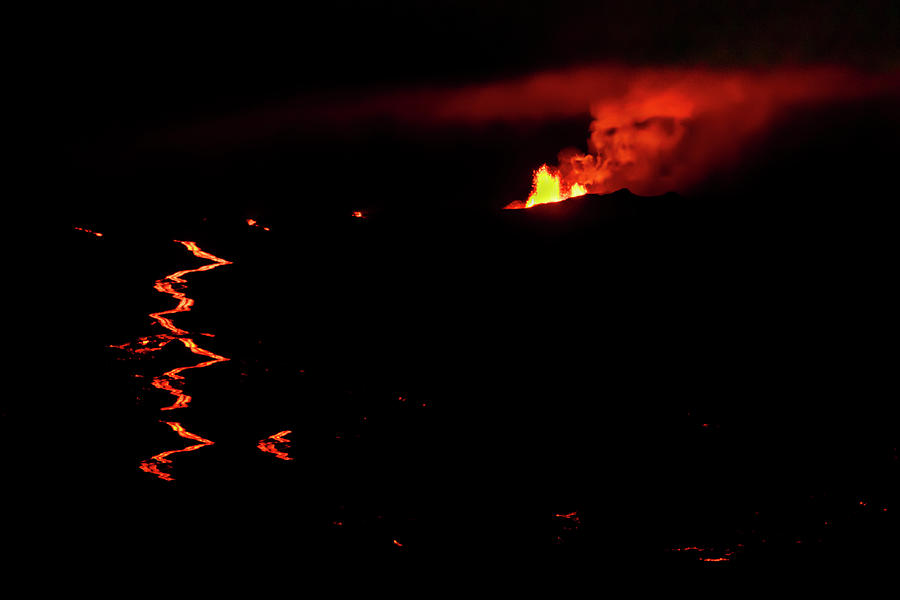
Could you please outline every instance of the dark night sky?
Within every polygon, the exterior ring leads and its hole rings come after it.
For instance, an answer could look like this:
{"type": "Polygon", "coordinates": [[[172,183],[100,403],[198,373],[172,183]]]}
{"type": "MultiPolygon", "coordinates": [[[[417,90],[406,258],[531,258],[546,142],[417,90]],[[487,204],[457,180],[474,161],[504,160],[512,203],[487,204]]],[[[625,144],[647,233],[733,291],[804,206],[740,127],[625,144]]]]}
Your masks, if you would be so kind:
{"type": "Polygon", "coordinates": [[[270,11],[255,9],[171,10],[120,8],[115,10],[83,9],[57,13],[34,41],[37,52],[47,56],[64,147],[73,149],[104,134],[127,135],[181,121],[254,108],[263,103],[326,90],[360,91],[405,84],[451,84],[493,79],[552,68],[603,61],[641,65],[760,66],[789,63],[837,63],[877,69],[896,66],[900,57],[900,8],[891,0],[854,2],[836,0],[800,2],[739,1],[723,2],[577,1],[561,3],[510,0],[487,2],[397,2],[303,3],[302,7],[270,11]]]}

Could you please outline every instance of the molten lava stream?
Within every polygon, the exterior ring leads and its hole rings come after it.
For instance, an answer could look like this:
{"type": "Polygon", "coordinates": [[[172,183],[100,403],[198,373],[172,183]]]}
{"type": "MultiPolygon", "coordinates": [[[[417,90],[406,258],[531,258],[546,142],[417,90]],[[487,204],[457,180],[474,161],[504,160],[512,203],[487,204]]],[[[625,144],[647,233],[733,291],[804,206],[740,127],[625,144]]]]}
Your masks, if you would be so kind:
{"type": "Polygon", "coordinates": [[[272,435],[260,441],[257,446],[261,451],[275,455],[278,458],[284,460],[294,460],[287,453],[277,448],[275,444],[283,444],[285,449],[290,448],[290,441],[285,436],[291,433],[291,430],[286,430],[272,435]]]}
{"type": "MultiPolygon", "coordinates": [[[[183,245],[195,256],[212,262],[194,269],[181,270],[171,274],[156,282],[153,289],[171,296],[179,302],[174,309],[149,314],[154,321],[170,332],[138,338],[135,342],[109,346],[124,350],[134,355],[141,355],[157,351],[176,340],[183,344],[191,353],[203,356],[210,359],[196,364],[177,367],[153,378],[151,385],[174,396],[174,403],[160,410],[172,410],[186,407],[193,397],[183,392],[182,386],[184,379],[183,372],[187,370],[207,367],[230,359],[214,353],[199,346],[186,330],[176,327],[168,315],[190,311],[195,301],[184,292],[187,285],[184,276],[190,273],[206,271],[232,263],[201,250],[194,242],[174,240],[183,245]]],[[[167,457],[174,453],[192,451],[214,443],[187,431],[178,423],[166,422],[179,436],[201,442],[186,448],[166,451],[140,463],[140,467],[143,471],[154,474],[167,481],[174,481],[174,476],[161,470],[159,465],[172,463],[167,457]]],[[[213,336],[205,333],[200,335],[213,336]]]]}
{"type": "MultiPolygon", "coordinates": [[[[172,410],[187,406],[193,398],[181,389],[180,382],[184,381],[183,371],[207,367],[229,359],[202,348],[191,338],[187,337],[189,332],[175,326],[171,319],[165,316],[190,311],[195,301],[184,292],[187,284],[184,276],[190,273],[206,271],[232,263],[201,250],[195,242],[174,240],[183,245],[196,256],[213,262],[194,269],[177,271],[156,282],[154,287],[157,291],[170,295],[179,302],[174,309],[153,313],[148,315],[172,334],[158,334],[152,338],[140,338],[137,342],[145,347],[130,349],[131,352],[137,354],[159,350],[168,343],[177,339],[191,352],[211,359],[197,364],[174,368],[154,378],[151,384],[157,389],[165,391],[175,397],[174,403],[160,410],[172,410]],[[147,347],[153,338],[157,341],[157,347],[147,347]]],[[[127,344],[114,347],[128,350],[127,344]]]]}
{"type": "Polygon", "coordinates": [[[156,282],[154,287],[157,291],[170,295],[178,301],[178,305],[173,309],[150,314],[149,316],[175,335],[188,335],[188,331],[177,328],[170,319],[164,316],[177,313],[190,311],[194,301],[182,291],[187,283],[183,278],[186,274],[211,270],[223,265],[234,264],[229,261],[217,257],[201,250],[194,242],[174,240],[182,244],[196,256],[213,262],[195,269],[184,270],[173,273],[156,282]]]}
{"type": "Polygon", "coordinates": [[[185,430],[181,424],[176,422],[164,422],[181,437],[199,442],[200,443],[180,449],[165,451],[154,456],[147,460],[141,462],[139,468],[144,471],[155,475],[161,479],[168,481],[174,481],[174,477],[160,468],[164,464],[170,464],[173,462],[167,457],[177,453],[193,451],[215,443],[210,440],[206,439],[185,430]]]}

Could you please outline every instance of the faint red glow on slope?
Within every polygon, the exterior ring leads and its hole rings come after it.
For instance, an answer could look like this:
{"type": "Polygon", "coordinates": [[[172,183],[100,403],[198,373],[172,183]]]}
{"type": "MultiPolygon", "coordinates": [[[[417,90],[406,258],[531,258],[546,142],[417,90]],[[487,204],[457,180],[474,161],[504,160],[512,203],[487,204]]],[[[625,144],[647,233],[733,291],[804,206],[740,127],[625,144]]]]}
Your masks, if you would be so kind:
{"type": "Polygon", "coordinates": [[[291,433],[291,430],[286,430],[272,435],[265,439],[261,440],[258,444],[257,448],[264,452],[272,454],[278,458],[284,460],[293,460],[287,453],[277,448],[276,444],[283,444],[285,449],[290,448],[290,442],[285,436],[291,433]]]}
{"type": "Polygon", "coordinates": [[[199,442],[199,443],[185,448],[165,451],[156,455],[145,461],[141,461],[140,469],[144,471],[155,475],[163,480],[170,481],[174,481],[174,477],[169,473],[163,470],[162,465],[168,465],[172,463],[172,459],[167,458],[173,454],[194,451],[204,447],[215,444],[212,441],[187,431],[184,428],[180,423],[174,422],[165,422],[171,429],[181,437],[199,442]]]}
{"type": "Polygon", "coordinates": [[[97,237],[103,237],[103,234],[98,232],[93,231],[86,228],[78,227],[76,225],[73,229],[91,234],[97,237]]]}

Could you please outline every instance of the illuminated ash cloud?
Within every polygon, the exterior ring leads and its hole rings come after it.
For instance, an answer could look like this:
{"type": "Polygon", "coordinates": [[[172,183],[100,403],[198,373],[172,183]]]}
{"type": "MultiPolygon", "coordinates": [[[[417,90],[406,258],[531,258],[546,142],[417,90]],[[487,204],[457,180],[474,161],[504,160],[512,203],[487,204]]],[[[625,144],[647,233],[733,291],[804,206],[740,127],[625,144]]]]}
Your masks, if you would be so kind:
{"type": "Polygon", "coordinates": [[[713,171],[730,166],[740,160],[742,151],[755,136],[770,133],[777,119],[787,110],[819,103],[851,100],[897,89],[897,77],[866,75],[838,68],[785,68],[758,72],[685,69],[652,69],[635,71],[627,80],[618,82],[591,103],[592,121],[587,154],[568,148],[559,154],[559,174],[564,188],[579,184],[592,193],[605,193],[626,187],[639,194],[652,195],[673,191],[684,192],[701,183],[713,171]]]}
{"type": "MultiPolygon", "coordinates": [[[[287,135],[320,130],[352,136],[370,122],[390,124],[398,134],[429,135],[429,131],[480,127],[496,123],[517,124],[565,119],[589,114],[592,118],[586,152],[570,147],[559,152],[559,167],[548,167],[548,173],[559,178],[560,199],[582,193],[606,193],[625,187],[642,196],[674,191],[687,193],[712,173],[736,164],[753,137],[771,134],[777,120],[790,110],[877,97],[900,96],[900,71],[866,72],[843,66],[778,66],[761,69],[604,65],[553,70],[481,83],[442,87],[420,86],[322,99],[300,98],[285,104],[198,124],[182,130],[170,130],[153,137],[153,144],[223,149],[287,135]]],[[[491,165],[479,164],[472,169],[490,169],[491,165]]]]}
{"type": "Polygon", "coordinates": [[[777,120],[789,110],[826,103],[848,101],[887,93],[898,94],[898,75],[867,75],[845,69],[821,68],[784,68],[764,71],[683,69],[645,69],[596,71],[594,80],[583,75],[572,80],[579,87],[575,96],[591,97],[590,108],[593,117],[586,153],[571,147],[560,151],[558,168],[543,166],[536,172],[532,193],[526,202],[515,202],[506,208],[527,208],[536,204],[559,201],[585,192],[602,194],[625,188],[641,195],[655,195],[672,191],[689,192],[710,175],[740,162],[743,153],[754,138],[771,134],[777,120]],[[558,190],[578,190],[566,193],[558,190]]]}

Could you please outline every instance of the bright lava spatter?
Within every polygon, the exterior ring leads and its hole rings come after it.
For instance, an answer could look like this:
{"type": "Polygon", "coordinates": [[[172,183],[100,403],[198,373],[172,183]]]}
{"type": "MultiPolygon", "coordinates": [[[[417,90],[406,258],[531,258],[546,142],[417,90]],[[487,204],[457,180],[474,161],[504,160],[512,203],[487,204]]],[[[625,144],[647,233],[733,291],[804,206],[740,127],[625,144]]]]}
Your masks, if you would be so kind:
{"type": "MultiPolygon", "coordinates": [[[[158,351],[170,343],[177,340],[191,352],[210,359],[199,363],[175,368],[153,378],[151,385],[174,396],[175,400],[170,406],[162,407],[161,410],[172,410],[186,407],[193,398],[182,390],[184,377],[181,373],[187,370],[207,367],[230,359],[214,353],[201,347],[190,337],[188,331],[175,326],[169,315],[190,311],[195,301],[186,295],[187,281],[183,278],[187,274],[206,271],[232,263],[201,250],[194,242],[176,240],[196,256],[212,262],[194,269],[181,270],[171,274],[156,282],[154,287],[157,291],[170,295],[179,302],[174,309],[149,314],[150,318],[170,332],[138,338],[135,342],[109,346],[120,349],[134,355],[140,355],[158,351]]],[[[173,481],[175,477],[159,468],[164,464],[171,464],[171,460],[166,458],[172,454],[196,450],[205,446],[212,445],[212,441],[186,431],[180,423],[161,421],[165,423],[181,437],[201,442],[189,447],[162,452],[140,463],[140,469],[167,481],[173,481]]],[[[203,333],[199,335],[212,336],[212,334],[203,333]]]]}
{"type": "Polygon", "coordinates": [[[264,452],[273,454],[277,458],[288,461],[294,459],[285,452],[280,450],[276,447],[276,444],[284,444],[284,448],[286,449],[290,447],[290,441],[285,436],[291,433],[291,430],[286,430],[272,435],[264,439],[259,442],[257,448],[264,452]]]}
{"type": "Polygon", "coordinates": [[[585,195],[589,192],[584,186],[578,183],[573,184],[564,192],[559,172],[543,164],[533,175],[532,191],[525,202],[515,201],[507,205],[504,209],[527,209],[538,205],[561,202],[573,197],[585,195]]]}

